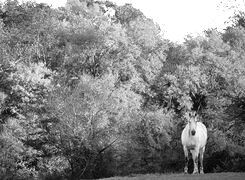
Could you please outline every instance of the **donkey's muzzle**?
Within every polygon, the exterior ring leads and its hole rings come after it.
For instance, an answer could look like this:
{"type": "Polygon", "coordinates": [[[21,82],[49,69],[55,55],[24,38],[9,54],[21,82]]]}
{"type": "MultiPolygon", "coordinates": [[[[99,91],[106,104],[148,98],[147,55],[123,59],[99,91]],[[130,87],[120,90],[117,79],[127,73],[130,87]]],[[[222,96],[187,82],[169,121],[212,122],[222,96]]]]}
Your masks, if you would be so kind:
{"type": "Polygon", "coordinates": [[[193,131],[192,129],[191,134],[193,137],[196,133],[196,131],[194,130],[193,131]]]}

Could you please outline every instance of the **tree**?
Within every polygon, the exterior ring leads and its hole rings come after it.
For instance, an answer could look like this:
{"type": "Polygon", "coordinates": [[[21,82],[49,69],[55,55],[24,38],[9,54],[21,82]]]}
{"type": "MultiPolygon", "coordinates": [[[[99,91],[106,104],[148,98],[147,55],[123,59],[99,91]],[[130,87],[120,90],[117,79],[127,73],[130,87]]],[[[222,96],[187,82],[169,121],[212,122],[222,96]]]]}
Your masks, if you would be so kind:
{"type": "Polygon", "coordinates": [[[54,124],[51,129],[52,133],[55,137],[56,147],[60,150],[61,154],[65,156],[70,165],[71,177],[76,178],[83,177],[92,179],[98,159],[104,151],[115,146],[122,137],[121,130],[127,123],[131,122],[130,115],[134,111],[133,108],[137,108],[137,103],[139,109],[139,97],[129,90],[127,94],[124,88],[114,88],[114,86],[116,79],[112,74],[108,74],[99,78],[95,79],[92,77],[83,75],[78,85],[75,89],[61,87],[54,91],[50,99],[50,106],[53,117],[57,118],[59,122],[54,124]],[[124,94],[120,93],[124,90],[124,94]]]}
{"type": "Polygon", "coordinates": [[[117,175],[127,175],[133,173],[141,173],[175,171],[182,169],[182,148],[180,142],[180,134],[186,119],[185,114],[190,111],[196,111],[209,129],[209,138],[206,158],[208,172],[224,170],[243,170],[244,146],[244,79],[245,75],[244,62],[244,39],[243,14],[234,17],[233,24],[227,27],[223,33],[211,28],[205,31],[205,36],[188,36],[183,44],[175,44],[162,38],[159,26],[130,4],[119,6],[108,1],[78,0],[69,0],[65,7],[54,9],[46,5],[29,2],[24,3],[8,0],[0,9],[0,131],[1,146],[3,150],[0,155],[0,179],[55,179],[99,178],[117,175]]]}

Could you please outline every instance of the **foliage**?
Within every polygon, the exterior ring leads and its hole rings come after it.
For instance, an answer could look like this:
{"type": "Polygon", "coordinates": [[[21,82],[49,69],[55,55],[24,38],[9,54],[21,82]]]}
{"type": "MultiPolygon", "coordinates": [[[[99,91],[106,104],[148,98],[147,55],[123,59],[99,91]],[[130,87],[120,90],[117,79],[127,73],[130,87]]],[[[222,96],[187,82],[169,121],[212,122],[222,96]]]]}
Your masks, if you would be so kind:
{"type": "Polygon", "coordinates": [[[95,170],[97,158],[106,150],[114,146],[120,138],[121,134],[119,128],[123,128],[128,121],[131,121],[126,113],[130,113],[132,111],[139,109],[139,100],[135,94],[127,93],[124,89],[124,94],[121,93],[122,88],[114,89],[115,77],[109,74],[97,79],[93,79],[92,77],[84,75],[75,89],[71,89],[68,87],[59,88],[53,92],[50,101],[50,106],[53,117],[59,119],[59,122],[53,125],[51,134],[54,136],[56,146],[62,155],[66,158],[70,165],[71,175],[73,178],[82,177],[92,177],[95,170]]]}
{"type": "Polygon", "coordinates": [[[244,140],[245,88],[244,41],[244,13],[236,14],[231,23],[222,33],[214,29],[205,30],[205,36],[192,37],[188,36],[183,44],[175,44],[162,38],[159,26],[130,4],[119,6],[108,1],[80,0],[69,0],[64,8],[53,9],[46,5],[32,2],[20,3],[15,0],[7,0],[0,8],[0,142],[2,151],[0,153],[0,179],[68,179],[97,178],[138,173],[149,173],[182,171],[182,165],[184,160],[180,140],[180,135],[186,120],[185,113],[195,110],[208,129],[209,136],[205,158],[206,172],[229,171],[244,171],[244,140]]]}

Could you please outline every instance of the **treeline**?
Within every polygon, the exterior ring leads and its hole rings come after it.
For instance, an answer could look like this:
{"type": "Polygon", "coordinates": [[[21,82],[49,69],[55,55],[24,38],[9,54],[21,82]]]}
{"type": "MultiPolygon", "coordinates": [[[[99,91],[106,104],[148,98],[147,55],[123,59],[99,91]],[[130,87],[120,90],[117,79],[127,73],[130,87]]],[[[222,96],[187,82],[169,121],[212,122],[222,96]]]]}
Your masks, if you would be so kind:
{"type": "Polygon", "coordinates": [[[182,147],[180,143],[180,134],[185,122],[185,113],[191,110],[197,111],[201,119],[208,128],[209,137],[204,162],[204,172],[237,171],[245,171],[245,59],[245,17],[243,11],[234,16],[232,22],[222,33],[214,29],[205,31],[205,36],[195,37],[187,37],[184,43],[179,45],[162,38],[159,26],[130,4],[119,6],[108,1],[82,0],[68,0],[65,7],[55,9],[43,4],[31,2],[20,3],[16,0],[7,0],[0,8],[0,148],[0,179],[71,179],[98,178],[139,173],[151,173],[178,172],[183,171],[184,161],[182,147]]]}

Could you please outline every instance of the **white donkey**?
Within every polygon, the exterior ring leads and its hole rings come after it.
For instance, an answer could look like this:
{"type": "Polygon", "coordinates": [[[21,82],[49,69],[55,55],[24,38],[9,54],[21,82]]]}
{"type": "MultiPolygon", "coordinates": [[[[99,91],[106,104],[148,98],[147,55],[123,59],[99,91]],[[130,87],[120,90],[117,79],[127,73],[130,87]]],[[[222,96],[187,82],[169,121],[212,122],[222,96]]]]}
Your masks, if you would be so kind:
{"type": "Polygon", "coordinates": [[[199,122],[197,116],[194,114],[189,113],[188,122],[181,134],[181,139],[184,151],[185,157],[185,165],[184,172],[187,173],[188,171],[188,163],[189,159],[188,155],[188,151],[190,151],[192,155],[192,157],[194,164],[194,169],[193,174],[199,173],[198,172],[198,157],[200,153],[200,173],[204,174],[203,169],[203,157],[207,140],[207,130],[205,126],[202,122],[199,122]]]}

